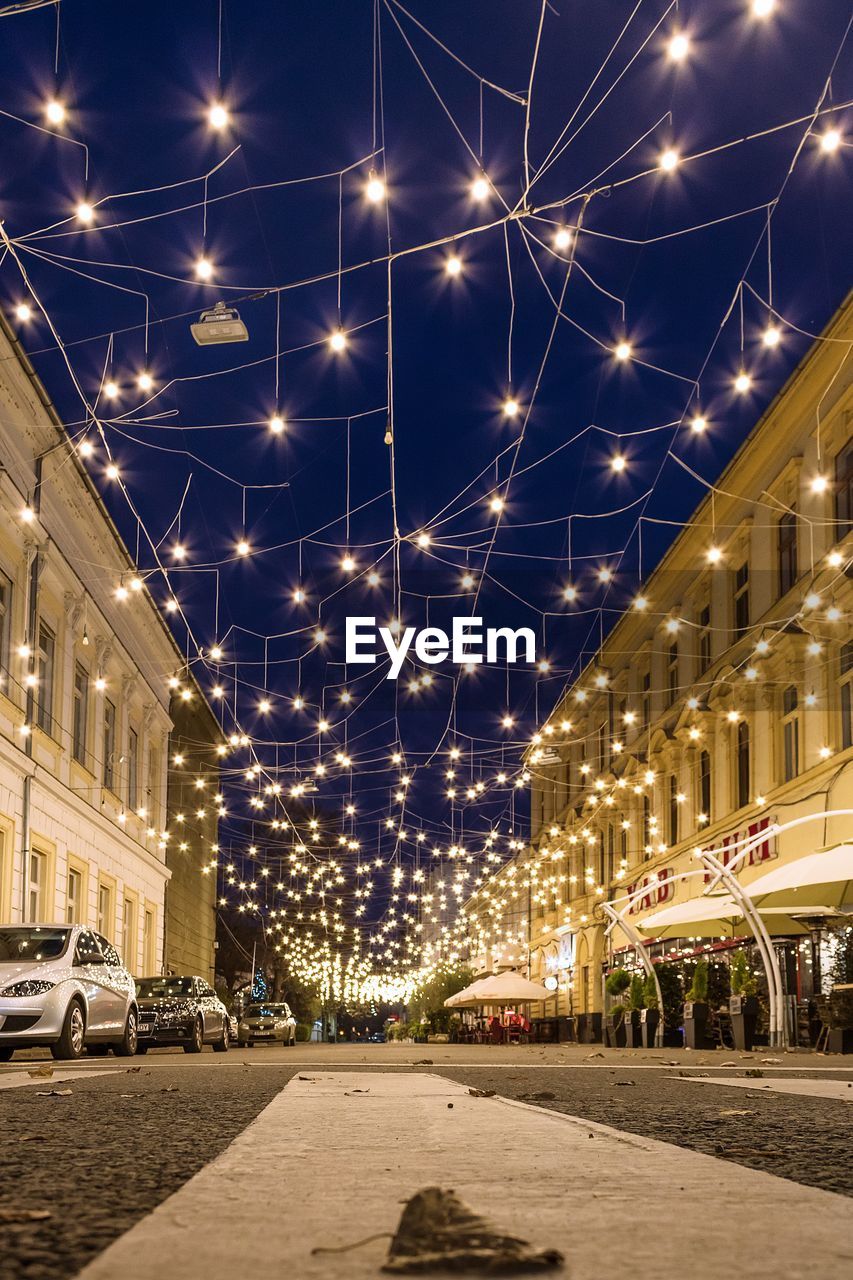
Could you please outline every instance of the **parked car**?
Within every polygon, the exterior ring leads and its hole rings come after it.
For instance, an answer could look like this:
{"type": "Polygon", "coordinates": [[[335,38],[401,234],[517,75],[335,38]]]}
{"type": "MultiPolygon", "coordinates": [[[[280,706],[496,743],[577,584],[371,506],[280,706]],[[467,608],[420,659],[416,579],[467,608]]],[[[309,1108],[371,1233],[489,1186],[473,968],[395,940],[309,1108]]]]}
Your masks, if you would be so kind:
{"type": "Polygon", "coordinates": [[[381,1031],[377,1031],[370,1034],[368,1039],[370,1043],[386,1043],[386,1034],[381,1031]]]}
{"type": "Polygon", "coordinates": [[[238,1043],[240,1047],[251,1047],[257,1042],[280,1042],[286,1045],[294,1045],[296,1041],[296,1021],[287,1003],[283,1002],[250,1004],[245,1010],[238,1025],[238,1043]]]}
{"type": "Polygon", "coordinates": [[[186,1053],[200,1053],[205,1044],[211,1044],[216,1052],[228,1051],[231,1040],[229,1016],[224,1005],[206,981],[199,976],[168,976],[137,979],[137,997],[139,1009],[139,1053],[144,1054],[152,1047],[181,1045],[186,1053]]]}
{"type": "Polygon", "coordinates": [[[111,1047],[118,1056],[132,1056],[138,1049],[138,1014],[134,981],[113,945],[95,931],[78,925],[33,924],[11,925],[0,925],[0,1061],[8,1061],[17,1048],[48,1046],[55,1059],[78,1059],[85,1049],[106,1054],[111,1047]]]}

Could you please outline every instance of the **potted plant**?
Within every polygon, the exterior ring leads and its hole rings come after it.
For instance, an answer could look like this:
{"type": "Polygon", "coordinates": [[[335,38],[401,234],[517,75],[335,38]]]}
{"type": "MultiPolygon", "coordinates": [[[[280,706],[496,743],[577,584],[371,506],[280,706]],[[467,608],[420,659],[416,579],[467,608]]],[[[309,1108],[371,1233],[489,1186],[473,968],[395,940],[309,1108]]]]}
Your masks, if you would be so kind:
{"type": "Polygon", "coordinates": [[[685,994],[685,1001],[683,1010],[685,1043],[690,1049],[704,1049],[713,1047],[713,1043],[708,1036],[707,1027],[709,1011],[708,992],[709,967],[707,960],[701,958],[695,965],[690,988],[685,994]]]}
{"type": "Polygon", "coordinates": [[[757,979],[750,969],[746,952],[741,950],[734,955],[730,969],[731,995],[728,1001],[735,1047],[742,1051],[750,1051],[754,1047],[759,1008],[757,993],[757,979]]]}
{"type": "Polygon", "coordinates": [[[644,1006],[641,1011],[640,1016],[642,1048],[653,1048],[655,1044],[656,1033],[660,1022],[660,1011],[656,985],[652,975],[648,975],[645,980],[643,990],[644,1006]]]}
{"type": "Polygon", "coordinates": [[[626,1036],[624,995],[630,986],[632,980],[626,969],[620,968],[611,972],[606,978],[605,987],[607,994],[618,1001],[605,1017],[605,1031],[607,1043],[610,1047],[626,1047],[626,1036]]]}
{"type": "Polygon", "coordinates": [[[638,973],[633,975],[628,994],[628,1007],[625,1020],[627,1047],[638,1048],[642,1045],[641,1013],[645,1007],[645,996],[644,981],[642,975],[638,973]]]}

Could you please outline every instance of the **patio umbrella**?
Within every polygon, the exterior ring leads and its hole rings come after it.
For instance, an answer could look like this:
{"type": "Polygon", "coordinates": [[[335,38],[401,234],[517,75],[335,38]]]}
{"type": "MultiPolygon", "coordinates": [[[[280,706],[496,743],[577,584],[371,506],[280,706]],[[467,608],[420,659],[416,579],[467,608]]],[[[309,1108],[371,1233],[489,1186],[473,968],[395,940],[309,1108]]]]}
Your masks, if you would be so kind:
{"type": "MultiPolygon", "coordinates": [[[[644,933],[656,938],[667,939],[689,937],[735,937],[751,935],[752,929],[744,919],[740,906],[728,894],[724,895],[701,896],[657,911],[639,921],[637,927],[644,933]]],[[[768,930],[771,934],[790,935],[806,934],[808,930],[784,910],[761,910],[768,930]]],[[[824,907],[814,907],[807,913],[826,914],[829,909],[824,907]]]]}
{"type": "Polygon", "coordinates": [[[515,971],[505,971],[499,974],[480,980],[470,988],[466,1002],[472,1001],[476,1005],[521,1003],[548,1000],[553,997],[553,993],[543,986],[528,979],[515,971]]]}
{"type": "Polygon", "coordinates": [[[842,912],[845,907],[853,909],[853,844],[843,844],[819,851],[772,869],[743,886],[762,911],[770,907],[777,908],[782,907],[802,915],[827,913],[804,904],[817,902],[842,912]]]}
{"type": "Polygon", "coordinates": [[[444,1003],[445,1007],[452,1008],[469,1008],[477,1006],[477,990],[484,981],[484,979],[479,979],[465,988],[446,999],[444,1003]]]}

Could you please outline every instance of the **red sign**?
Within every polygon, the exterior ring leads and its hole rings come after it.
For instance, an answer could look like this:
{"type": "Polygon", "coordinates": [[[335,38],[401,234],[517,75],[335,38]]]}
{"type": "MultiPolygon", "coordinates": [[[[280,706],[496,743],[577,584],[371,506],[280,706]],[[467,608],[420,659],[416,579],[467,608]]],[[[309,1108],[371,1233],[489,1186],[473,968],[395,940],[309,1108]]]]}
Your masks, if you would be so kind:
{"type": "Polygon", "coordinates": [[[627,891],[629,895],[640,894],[632,901],[628,914],[635,914],[642,911],[646,911],[663,904],[670,900],[674,894],[673,869],[668,867],[628,886],[627,891]]]}
{"type": "MultiPolygon", "coordinates": [[[[745,841],[756,839],[771,826],[771,820],[768,816],[751,823],[744,832],[736,832],[729,836],[718,846],[709,846],[706,851],[714,854],[723,865],[727,866],[738,858],[740,849],[745,841]]],[[[736,863],[735,871],[739,871],[745,866],[756,866],[776,856],[775,837],[770,835],[753,846],[748,854],[736,863]]],[[[711,871],[706,871],[705,884],[713,878],[711,871]]]]}

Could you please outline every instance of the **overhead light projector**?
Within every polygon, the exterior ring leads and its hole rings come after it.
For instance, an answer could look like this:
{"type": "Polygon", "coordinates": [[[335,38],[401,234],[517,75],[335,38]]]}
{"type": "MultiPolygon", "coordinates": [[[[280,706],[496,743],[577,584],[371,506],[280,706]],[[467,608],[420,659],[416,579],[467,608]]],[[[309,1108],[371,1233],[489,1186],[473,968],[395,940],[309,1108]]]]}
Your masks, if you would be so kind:
{"type": "Polygon", "coordinates": [[[248,331],[237,310],[220,301],[212,308],[202,312],[198,321],[190,326],[193,338],[198,345],[214,345],[248,341],[248,331]]]}

